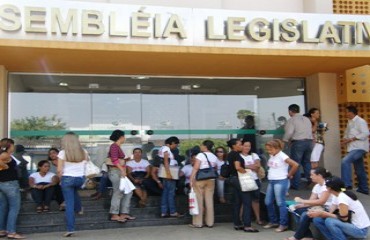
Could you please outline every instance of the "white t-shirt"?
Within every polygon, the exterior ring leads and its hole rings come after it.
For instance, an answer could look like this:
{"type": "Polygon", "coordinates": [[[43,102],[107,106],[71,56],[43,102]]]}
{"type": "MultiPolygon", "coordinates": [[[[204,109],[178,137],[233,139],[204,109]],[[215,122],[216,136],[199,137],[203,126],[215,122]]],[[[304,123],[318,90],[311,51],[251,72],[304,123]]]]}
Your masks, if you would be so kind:
{"type": "Polygon", "coordinates": [[[212,153],[210,152],[204,152],[197,154],[196,159],[198,159],[200,162],[200,169],[210,168],[208,167],[210,167],[208,163],[207,158],[208,156],[208,159],[212,167],[216,167],[218,158],[212,153]],[[206,153],[207,157],[205,155],[206,153]]]}
{"type": "Polygon", "coordinates": [[[220,174],[221,169],[222,165],[226,164],[225,163],[225,161],[218,159],[217,158],[216,166],[218,174],[220,174]]]}
{"type": "MultiPolygon", "coordinates": [[[[325,184],[323,185],[317,184],[313,187],[312,192],[312,193],[317,194],[319,200],[321,197],[323,192],[327,192],[328,191],[325,184]]],[[[324,205],[328,207],[332,205],[332,195],[330,194],[329,198],[327,200],[324,205]]]]}
{"type": "Polygon", "coordinates": [[[270,155],[270,159],[268,160],[267,164],[269,168],[268,173],[268,180],[282,180],[287,178],[289,165],[284,161],[290,157],[283,152],[281,151],[275,155],[274,156],[270,155]]]}
{"type": "MultiPolygon", "coordinates": [[[[258,155],[254,153],[250,154],[252,155],[246,155],[248,156],[241,154],[240,155],[244,160],[244,162],[245,166],[254,164],[257,160],[260,160],[258,155]]],[[[257,173],[254,171],[252,171],[251,174],[254,180],[255,180],[259,179],[257,173]]]]}
{"type": "Polygon", "coordinates": [[[50,183],[52,182],[52,178],[56,175],[55,174],[51,172],[47,172],[45,176],[41,176],[39,172],[35,172],[30,175],[30,178],[33,178],[35,183],[35,184],[44,183],[50,183]]]}
{"type": "Polygon", "coordinates": [[[184,166],[181,170],[182,173],[183,171],[185,178],[185,184],[191,183],[190,182],[190,178],[192,173],[193,167],[191,164],[188,164],[184,166]]]}
{"type": "Polygon", "coordinates": [[[162,158],[164,158],[164,153],[168,152],[166,153],[170,154],[168,155],[170,160],[170,166],[177,166],[178,164],[178,163],[174,158],[174,157],[173,153],[172,153],[170,148],[167,146],[162,146],[158,151],[158,156],[162,158]]]}
{"type": "Polygon", "coordinates": [[[80,162],[71,162],[65,161],[65,150],[61,150],[58,154],[58,158],[64,161],[63,177],[64,176],[81,177],[85,175],[85,168],[87,161],[88,160],[89,160],[88,154],[86,150],[84,150],[86,154],[87,157],[88,158],[80,162]]]}
{"type": "Polygon", "coordinates": [[[355,201],[345,194],[346,193],[340,192],[337,198],[338,204],[339,207],[339,204],[344,204],[348,206],[348,209],[353,211],[352,216],[351,222],[357,227],[361,229],[366,228],[370,226],[370,219],[361,202],[358,200],[355,201]]]}
{"type": "Polygon", "coordinates": [[[145,169],[150,165],[148,161],[143,159],[142,159],[138,162],[134,161],[136,160],[131,160],[126,163],[126,165],[132,169],[132,172],[144,172],[148,171],[145,169]]]}

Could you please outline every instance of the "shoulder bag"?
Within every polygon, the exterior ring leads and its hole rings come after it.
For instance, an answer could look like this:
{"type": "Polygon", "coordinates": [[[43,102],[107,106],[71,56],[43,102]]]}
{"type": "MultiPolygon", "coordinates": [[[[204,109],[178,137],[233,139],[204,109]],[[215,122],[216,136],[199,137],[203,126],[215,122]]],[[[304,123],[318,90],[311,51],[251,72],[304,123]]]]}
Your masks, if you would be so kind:
{"type": "Polygon", "coordinates": [[[251,174],[252,172],[253,171],[249,169],[245,169],[246,171],[246,173],[242,173],[238,172],[238,177],[242,193],[243,192],[253,191],[258,189],[258,186],[253,178],[251,174]]]}
{"type": "MultiPolygon", "coordinates": [[[[170,179],[177,180],[179,179],[179,170],[180,170],[179,166],[169,166],[169,168],[172,178],[170,179]]],[[[158,177],[161,178],[167,178],[167,174],[165,169],[164,164],[160,164],[158,173],[158,177]]]]}
{"type": "Polygon", "coordinates": [[[215,168],[213,167],[208,159],[207,155],[204,153],[203,153],[205,156],[207,160],[209,166],[208,168],[200,169],[197,171],[195,179],[198,181],[211,179],[215,179],[218,178],[218,174],[215,168]]]}

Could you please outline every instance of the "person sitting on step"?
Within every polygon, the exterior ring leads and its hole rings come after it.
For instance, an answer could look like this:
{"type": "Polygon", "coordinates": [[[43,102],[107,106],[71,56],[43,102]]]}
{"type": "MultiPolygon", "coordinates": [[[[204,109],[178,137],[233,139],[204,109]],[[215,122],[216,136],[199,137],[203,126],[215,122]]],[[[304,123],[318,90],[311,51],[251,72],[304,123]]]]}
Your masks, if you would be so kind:
{"type": "Polygon", "coordinates": [[[126,165],[127,167],[128,172],[128,176],[133,183],[136,187],[134,191],[136,195],[140,198],[139,204],[139,207],[145,207],[147,203],[147,192],[143,183],[145,181],[149,178],[150,174],[150,165],[148,161],[143,159],[142,158],[142,149],[140,148],[135,148],[133,151],[133,160],[128,161],[126,165]]]}
{"type": "Polygon", "coordinates": [[[49,172],[50,168],[50,164],[48,160],[43,160],[38,163],[38,171],[30,175],[29,180],[29,184],[31,187],[31,194],[33,199],[37,205],[36,209],[37,213],[41,213],[42,211],[46,212],[50,211],[50,203],[54,194],[54,186],[58,184],[59,180],[55,173],[49,172]]]}

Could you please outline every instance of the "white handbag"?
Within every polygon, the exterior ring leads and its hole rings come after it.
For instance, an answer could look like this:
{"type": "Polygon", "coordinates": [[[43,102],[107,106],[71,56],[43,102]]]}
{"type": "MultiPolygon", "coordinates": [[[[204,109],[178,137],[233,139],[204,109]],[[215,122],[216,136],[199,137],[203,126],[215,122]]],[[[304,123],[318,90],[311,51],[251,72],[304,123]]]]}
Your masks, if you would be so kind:
{"type": "Polygon", "coordinates": [[[91,160],[88,160],[85,166],[85,177],[89,178],[93,178],[100,174],[100,168],[95,165],[91,160]]]}
{"type": "MultiPolygon", "coordinates": [[[[171,174],[173,180],[178,180],[179,178],[179,171],[181,169],[177,166],[169,166],[169,167],[171,174]]],[[[158,175],[159,178],[165,178],[166,180],[167,176],[165,168],[163,164],[161,164],[159,168],[158,175]]]]}
{"type": "Polygon", "coordinates": [[[248,169],[244,169],[246,170],[246,173],[242,173],[238,172],[238,177],[242,193],[243,192],[253,191],[258,189],[258,186],[255,181],[251,173],[252,173],[252,170],[248,169]]]}

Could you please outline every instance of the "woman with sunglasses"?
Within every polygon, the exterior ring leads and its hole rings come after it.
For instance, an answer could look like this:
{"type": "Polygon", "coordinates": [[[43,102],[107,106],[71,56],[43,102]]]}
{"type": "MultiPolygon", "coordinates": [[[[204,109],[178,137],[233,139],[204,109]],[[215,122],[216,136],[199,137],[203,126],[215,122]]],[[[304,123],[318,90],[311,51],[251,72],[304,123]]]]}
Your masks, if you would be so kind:
{"type": "Polygon", "coordinates": [[[227,155],[226,150],[224,147],[220,146],[221,147],[217,147],[215,151],[217,158],[217,169],[219,176],[219,177],[216,182],[217,188],[217,193],[219,200],[220,203],[226,203],[224,191],[225,179],[220,175],[221,167],[221,166],[225,164],[225,162],[227,155]]]}

